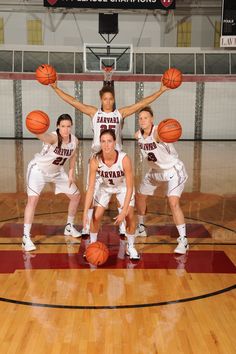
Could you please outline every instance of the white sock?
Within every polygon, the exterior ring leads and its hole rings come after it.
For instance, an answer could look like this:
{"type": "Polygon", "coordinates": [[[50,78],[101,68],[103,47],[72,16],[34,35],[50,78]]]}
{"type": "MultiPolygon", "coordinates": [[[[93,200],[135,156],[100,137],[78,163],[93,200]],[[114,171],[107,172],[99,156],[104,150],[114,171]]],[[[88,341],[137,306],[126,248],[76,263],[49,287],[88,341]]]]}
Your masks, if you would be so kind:
{"type": "Polygon", "coordinates": [[[135,235],[126,234],[127,238],[128,244],[130,247],[134,247],[135,237],[135,235]]]}
{"type": "Polygon", "coordinates": [[[145,225],[144,221],[145,217],[145,215],[138,215],[138,224],[141,224],[145,225]]]}
{"type": "Polygon", "coordinates": [[[76,217],[72,216],[69,216],[68,214],[67,221],[67,225],[68,223],[72,225],[74,224],[74,218],[76,217]]]}
{"type": "Polygon", "coordinates": [[[180,238],[182,238],[186,237],[186,224],[182,224],[180,225],[176,225],[180,238]]]}
{"type": "Polygon", "coordinates": [[[90,243],[93,243],[97,241],[97,234],[99,233],[91,233],[90,231],[90,243]]]}
{"type": "Polygon", "coordinates": [[[30,237],[30,233],[32,225],[33,224],[24,224],[24,230],[23,234],[28,237],[30,237]]]}

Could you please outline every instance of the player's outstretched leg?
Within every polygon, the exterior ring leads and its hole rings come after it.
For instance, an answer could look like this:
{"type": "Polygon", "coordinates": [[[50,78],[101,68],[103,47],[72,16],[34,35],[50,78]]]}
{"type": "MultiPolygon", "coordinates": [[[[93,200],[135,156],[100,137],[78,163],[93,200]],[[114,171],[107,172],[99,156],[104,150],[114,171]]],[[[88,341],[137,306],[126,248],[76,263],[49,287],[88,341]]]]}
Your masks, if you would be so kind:
{"type": "Polygon", "coordinates": [[[129,209],[128,213],[126,217],[126,226],[127,226],[126,230],[126,234],[128,245],[127,243],[126,253],[129,257],[131,259],[135,260],[139,260],[140,258],[140,256],[134,245],[135,241],[135,225],[134,208],[130,206],[129,209]]]}
{"type": "Polygon", "coordinates": [[[145,217],[147,206],[146,202],[147,198],[147,195],[143,195],[143,194],[138,193],[135,195],[135,199],[138,217],[138,225],[136,229],[135,235],[140,237],[147,237],[147,230],[145,224],[145,217]]]}
{"type": "Polygon", "coordinates": [[[36,250],[36,247],[31,239],[31,237],[30,233],[34,216],[36,207],[39,199],[39,196],[28,196],[27,204],[25,209],[24,216],[24,228],[22,240],[22,246],[23,250],[28,252],[36,250]]]}
{"type": "Polygon", "coordinates": [[[172,213],[174,222],[177,228],[179,235],[177,239],[178,244],[173,253],[184,254],[188,251],[189,247],[188,240],[186,234],[186,226],[183,213],[179,203],[179,199],[181,199],[177,196],[169,196],[168,199],[169,203],[172,213]]]}
{"type": "Polygon", "coordinates": [[[71,236],[75,238],[80,237],[81,237],[81,233],[75,228],[74,224],[74,220],[77,210],[80,199],[80,194],[77,194],[73,195],[67,194],[67,195],[70,200],[69,204],[68,211],[67,223],[64,230],[64,235],[67,236],[71,236]]]}

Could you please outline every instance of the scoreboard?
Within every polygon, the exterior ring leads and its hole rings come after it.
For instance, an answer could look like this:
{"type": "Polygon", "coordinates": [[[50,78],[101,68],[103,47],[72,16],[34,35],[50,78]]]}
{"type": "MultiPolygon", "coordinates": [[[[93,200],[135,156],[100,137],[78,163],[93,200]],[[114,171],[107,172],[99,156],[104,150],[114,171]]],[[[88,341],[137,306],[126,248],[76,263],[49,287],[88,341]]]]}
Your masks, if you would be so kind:
{"type": "Polygon", "coordinates": [[[236,47],[236,0],[222,0],[222,11],[221,32],[221,41],[220,43],[221,47],[236,47]]]}

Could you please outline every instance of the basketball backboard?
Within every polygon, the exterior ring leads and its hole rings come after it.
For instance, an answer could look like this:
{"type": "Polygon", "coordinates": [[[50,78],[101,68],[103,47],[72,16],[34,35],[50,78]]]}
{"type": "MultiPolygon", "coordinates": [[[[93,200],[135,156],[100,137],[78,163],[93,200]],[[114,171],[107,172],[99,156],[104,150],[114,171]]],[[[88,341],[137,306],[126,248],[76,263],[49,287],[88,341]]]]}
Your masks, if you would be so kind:
{"type": "Polygon", "coordinates": [[[112,70],[119,73],[127,73],[132,72],[133,64],[132,66],[133,60],[133,49],[132,45],[128,44],[119,45],[111,44],[113,45],[101,44],[89,44],[85,43],[84,46],[83,58],[84,68],[84,72],[103,72],[105,67],[112,67],[112,70]]]}

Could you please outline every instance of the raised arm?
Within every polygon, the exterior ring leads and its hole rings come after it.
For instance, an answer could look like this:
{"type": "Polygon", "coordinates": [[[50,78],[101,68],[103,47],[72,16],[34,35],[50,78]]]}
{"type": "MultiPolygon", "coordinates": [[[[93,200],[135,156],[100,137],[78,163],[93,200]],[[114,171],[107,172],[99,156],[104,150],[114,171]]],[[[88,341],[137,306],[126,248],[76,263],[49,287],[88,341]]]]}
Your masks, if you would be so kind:
{"type": "Polygon", "coordinates": [[[98,163],[96,159],[94,158],[93,157],[90,161],[89,170],[89,179],[88,186],[85,198],[84,210],[83,215],[83,227],[86,228],[87,222],[87,213],[92,203],[94,195],[95,184],[96,178],[96,174],[98,166],[98,163]]]}
{"type": "Polygon", "coordinates": [[[144,98],[138,102],[132,105],[119,109],[120,112],[123,118],[125,118],[135,113],[145,107],[149,105],[159,97],[166,91],[170,89],[163,85],[162,81],[161,80],[161,85],[159,90],[151,95],[149,96],[144,98]]]}
{"type": "Polygon", "coordinates": [[[93,106],[87,105],[82,103],[78,100],[76,99],[72,96],[66,93],[57,86],[57,82],[54,83],[50,85],[59,97],[83,113],[91,117],[93,117],[97,110],[97,108],[93,106]]]}

